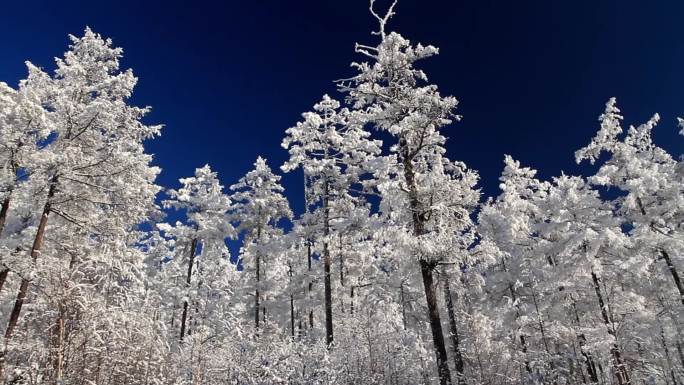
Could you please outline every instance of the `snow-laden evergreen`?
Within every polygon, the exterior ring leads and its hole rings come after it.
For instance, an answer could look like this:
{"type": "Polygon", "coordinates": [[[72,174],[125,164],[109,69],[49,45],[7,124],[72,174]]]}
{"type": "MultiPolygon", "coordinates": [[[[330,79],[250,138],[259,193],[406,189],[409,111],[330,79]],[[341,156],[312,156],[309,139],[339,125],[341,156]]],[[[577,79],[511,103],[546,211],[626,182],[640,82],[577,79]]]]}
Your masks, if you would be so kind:
{"type": "Polygon", "coordinates": [[[447,136],[458,119],[456,98],[442,95],[419,65],[438,54],[438,48],[417,43],[387,29],[397,2],[381,13],[373,0],[369,8],[378,23],[374,44],[357,44],[352,77],[338,81],[338,95],[325,95],[284,132],[282,146],[289,154],[280,175],[260,156],[238,181],[226,184],[207,164],[172,187],[155,183],[159,171],[143,143],[161,134],[161,126],[142,122],[149,109],[129,103],[137,80],[131,71],[119,68],[123,50],[89,29],[74,38],[53,73],[27,63],[28,75],[15,87],[0,82],[0,317],[5,326],[0,352],[0,379],[7,384],[414,384],[507,385],[511,384],[684,385],[684,160],[656,145],[651,135],[661,117],[625,129],[616,98],[608,100],[593,139],[574,154],[590,176],[561,174],[543,181],[532,168],[504,154],[499,196],[482,199],[477,171],[447,155],[447,136]],[[286,194],[281,178],[293,178],[304,184],[304,197],[286,194]],[[288,198],[305,202],[303,212],[293,213],[288,198]],[[179,220],[167,224],[166,213],[179,220]]]}

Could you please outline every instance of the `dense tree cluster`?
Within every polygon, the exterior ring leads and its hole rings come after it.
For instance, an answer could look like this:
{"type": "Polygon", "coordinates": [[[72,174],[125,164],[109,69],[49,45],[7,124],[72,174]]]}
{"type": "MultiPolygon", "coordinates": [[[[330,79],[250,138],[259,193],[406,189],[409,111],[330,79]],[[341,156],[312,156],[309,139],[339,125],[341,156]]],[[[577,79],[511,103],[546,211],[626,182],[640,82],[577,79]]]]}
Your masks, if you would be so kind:
{"type": "Polygon", "coordinates": [[[456,98],[442,95],[417,64],[439,52],[435,46],[417,44],[385,29],[396,4],[379,14],[372,0],[370,10],[379,23],[377,45],[357,45],[356,76],[338,81],[339,98],[326,95],[285,132],[282,146],[290,154],[281,171],[303,178],[305,211],[293,214],[278,175],[261,156],[247,174],[227,189],[207,164],[169,190],[154,183],[159,170],[144,149],[144,142],[160,135],[161,127],[142,122],[149,109],[129,104],[137,78],[119,66],[122,50],[89,29],[75,38],[51,74],[27,62],[28,76],[15,88],[0,82],[0,319],[5,327],[0,350],[0,379],[8,384],[455,384],[464,385],[549,384],[684,385],[684,164],[651,141],[658,114],[642,125],[625,128],[615,98],[608,101],[595,137],[575,154],[578,162],[598,163],[592,177],[561,175],[546,181],[536,178],[536,171],[505,155],[499,197],[483,199],[477,186],[479,173],[446,156],[444,129],[458,119],[456,98]],[[166,224],[164,212],[176,211],[181,220],[166,224]],[[239,244],[239,255],[230,257],[230,243],[239,244]]]}

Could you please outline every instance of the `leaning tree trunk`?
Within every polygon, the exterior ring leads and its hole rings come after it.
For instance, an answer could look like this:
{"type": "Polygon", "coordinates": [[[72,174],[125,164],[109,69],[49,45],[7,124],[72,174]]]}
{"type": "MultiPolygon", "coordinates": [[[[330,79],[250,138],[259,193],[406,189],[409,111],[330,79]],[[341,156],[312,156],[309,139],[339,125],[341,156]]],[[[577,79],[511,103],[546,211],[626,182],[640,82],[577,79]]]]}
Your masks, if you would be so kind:
{"type": "MultiPolygon", "coordinates": [[[[3,378],[4,363],[7,347],[12,337],[18,321],[24,301],[27,295],[30,282],[28,274],[22,278],[18,294],[11,312],[7,327],[5,333],[5,345],[0,356],[0,382],[3,378]]],[[[43,245],[46,228],[51,210],[51,201],[55,194],[57,181],[55,177],[50,184],[45,205],[43,209],[39,224],[31,250],[31,257],[34,264],[37,260],[43,245]]]]}
{"type": "Polygon", "coordinates": [[[464,385],[466,384],[464,372],[464,362],[461,350],[460,343],[455,315],[453,302],[448,278],[445,277],[444,282],[444,294],[450,326],[450,333],[454,355],[454,363],[457,374],[457,381],[459,385],[464,385]]]}
{"type": "Polygon", "coordinates": [[[668,268],[672,276],[679,293],[681,302],[684,306],[684,285],[674,264],[669,254],[662,248],[661,253],[662,257],[665,261],[668,268]]]}
{"type": "MultiPolygon", "coordinates": [[[[590,380],[592,384],[599,384],[598,371],[596,365],[594,361],[591,353],[588,349],[587,344],[587,340],[585,334],[580,332],[577,336],[578,341],[580,348],[581,353],[584,359],[585,367],[589,376],[590,380]]],[[[577,311],[576,306],[574,299],[572,301],[572,305],[578,329],[582,327],[581,326],[579,315],[577,311]]]]}
{"type": "Polygon", "coordinates": [[[630,378],[622,356],[622,354],[617,343],[617,336],[610,316],[608,312],[608,309],[600,289],[600,279],[592,269],[591,274],[593,286],[600,306],[603,320],[609,334],[613,337],[614,341],[610,350],[613,357],[613,366],[618,381],[618,385],[626,385],[630,384],[630,378]]]}
{"type": "Polygon", "coordinates": [[[333,332],[332,296],[331,277],[331,262],[328,237],[330,233],[330,228],[329,219],[330,215],[329,200],[329,184],[326,178],[324,186],[324,195],[323,199],[324,211],[323,236],[324,236],[323,252],[324,266],[324,290],[325,312],[326,344],[329,348],[332,344],[334,339],[333,332]]]}
{"type": "MultiPolygon", "coordinates": [[[[2,236],[8,213],[11,200],[11,191],[9,191],[8,194],[3,201],[0,210],[0,236],[2,236]]],[[[7,267],[3,265],[0,271],[0,292],[1,292],[8,275],[9,271],[7,267]]]]}
{"type": "MultiPolygon", "coordinates": [[[[664,249],[660,250],[662,257],[665,261],[669,271],[678,290],[680,297],[680,301],[684,306],[684,286],[678,272],[669,255],[664,249]]],[[[637,197],[636,200],[637,204],[642,215],[646,216],[647,215],[645,207],[640,197],[637,197]]],[[[653,226],[653,223],[650,224],[653,226]]]]}
{"type": "MultiPolygon", "coordinates": [[[[420,259],[419,261],[426,299],[428,310],[428,316],[433,340],[434,348],[438,370],[440,385],[444,385],[451,384],[451,378],[446,347],[443,334],[440,315],[437,303],[437,297],[434,284],[433,274],[436,267],[436,262],[420,259]]],[[[413,163],[404,139],[400,139],[400,145],[402,148],[402,153],[405,181],[408,188],[409,201],[409,205],[412,212],[413,232],[416,237],[423,235],[425,232],[425,216],[421,209],[413,167],[413,163]]]]}
{"type": "MultiPolygon", "coordinates": [[[[197,244],[197,240],[195,237],[191,242],[190,251],[186,281],[186,286],[189,290],[190,287],[192,274],[195,258],[196,248],[197,244]]],[[[188,312],[188,308],[189,304],[187,296],[184,300],[182,316],[181,317],[180,342],[182,342],[184,337],[186,333],[186,325],[188,312]]]]}

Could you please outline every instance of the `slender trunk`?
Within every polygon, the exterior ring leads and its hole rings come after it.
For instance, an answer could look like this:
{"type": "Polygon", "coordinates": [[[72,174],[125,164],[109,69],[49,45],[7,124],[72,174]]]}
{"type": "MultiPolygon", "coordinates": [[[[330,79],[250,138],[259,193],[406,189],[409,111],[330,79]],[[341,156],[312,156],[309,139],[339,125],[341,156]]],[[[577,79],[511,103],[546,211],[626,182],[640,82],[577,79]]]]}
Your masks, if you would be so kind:
{"type": "Polygon", "coordinates": [[[309,328],[313,330],[314,324],[314,316],[311,295],[312,297],[313,282],[311,277],[312,267],[312,259],[311,240],[307,240],[307,251],[309,280],[308,285],[309,307],[309,312],[308,316],[309,320],[309,328]]]}
{"type": "MultiPolygon", "coordinates": [[[[527,342],[524,335],[521,330],[519,337],[519,339],[521,346],[521,350],[523,354],[524,358],[525,369],[528,374],[532,374],[532,370],[527,355],[528,351],[527,342]]],[[[508,287],[511,299],[515,305],[516,310],[515,315],[517,321],[521,316],[519,306],[517,299],[517,293],[516,289],[511,281],[508,281],[508,287]]],[[[508,272],[504,259],[502,262],[504,272],[508,272]]]]}
{"type": "Polygon", "coordinates": [[[661,254],[667,265],[668,269],[672,276],[679,293],[681,302],[684,306],[684,286],[677,270],[673,263],[671,258],[669,254],[664,250],[661,250],[661,254]]]}
{"type": "Polygon", "coordinates": [[[673,383],[673,385],[678,385],[677,377],[674,370],[669,352],[669,349],[666,342],[665,335],[664,331],[662,326],[661,325],[660,330],[661,342],[666,359],[666,361],[673,383]]]}
{"type": "MultiPolygon", "coordinates": [[[[584,361],[586,369],[592,384],[598,384],[599,381],[597,369],[591,353],[586,346],[587,341],[586,337],[583,333],[579,333],[577,338],[584,361]]],[[[577,311],[575,302],[573,300],[572,304],[575,316],[575,318],[578,328],[581,327],[579,315],[577,311]]]]}
{"type": "Polygon", "coordinates": [[[323,232],[324,240],[323,248],[324,268],[324,289],[325,313],[326,343],[329,348],[332,344],[334,339],[333,332],[332,296],[331,279],[331,262],[328,236],[329,238],[330,230],[329,218],[330,214],[329,203],[329,184],[326,178],[324,186],[324,198],[323,196],[324,214],[323,232]]]}
{"type": "MultiPolygon", "coordinates": [[[[2,235],[8,214],[9,209],[11,201],[12,194],[14,189],[14,185],[11,185],[7,191],[7,195],[3,201],[0,210],[0,236],[2,235]]],[[[7,267],[3,265],[0,271],[0,292],[1,292],[8,275],[9,271],[7,267]]],[[[16,172],[18,165],[13,159],[10,163],[12,172],[16,179],[16,172]]]]}
{"type": "Polygon", "coordinates": [[[8,273],[9,275],[9,270],[7,267],[3,266],[2,265],[2,270],[0,270],[0,293],[1,293],[5,283],[7,279],[8,273]]]}
{"type": "Polygon", "coordinates": [[[448,317],[449,317],[450,331],[451,338],[454,355],[454,363],[457,374],[457,383],[460,385],[465,385],[466,383],[464,372],[464,360],[461,351],[456,319],[454,310],[454,306],[451,294],[448,278],[444,278],[444,294],[448,317]]]}
{"type": "MultiPolygon", "coordinates": [[[[451,384],[451,378],[446,349],[434,285],[433,272],[436,266],[434,263],[420,258],[419,262],[424,288],[428,310],[428,316],[433,340],[434,348],[438,370],[440,385],[444,385],[451,384]]],[[[425,217],[419,199],[412,160],[405,138],[400,138],[400,145],[402,152],[402,161],[404,168],[404,177],[408,190],[410,208],[412,212],[413,232],[415,237],[422,236],[425,232],[425,217]]]]}
{"type": "MultiPolygon", "coordinates": [[[[8,345],[12,337],[18,321],[24,301],[28,293],[29,283],[29,275],[22,278],[20,286],[5,332],[5,345],[0,355],[0,382],[4,377],[3,371],[4,369],[4,363],[8,345]]],[[[51,201],[55,194],[57,183],[57,179],[53,177],[48,192],[46,202],[43,209],[39,224],[30,253],[33,264],[37,260],[42,248],[47,224],[51,210],[51,201]]]]}
{"type": "Polygon", "coordinates": [[[261,271],[260,262],[260,256],[258,252],[256,256],[255,269],[256,278],[255,297],[255,307],[254,312],[255,328],[258,334],[258,332],[260,321],[260,314],[259,316],[260,308],[260,293],[259,289],[260,279],[260,269],[261,271]]]}
{"type": "Polygon", "coordinates": [[[0,209],[0,235],[3,235],[2,234],[8,213],[11,200],[11,191],[10,191],[3,201],[1,206],[0,209]]]}
{"type": "Polygon", "coordinates": [[[61,303],[59,306],[58,316],[55,323],[52,327],[52,336],[53,342],[52,355],[54,378],[56,384],[60,384],[63,376],[64,362],[64,349],[65,327],[65,314],[64,307],[61,303]]]}
{"type": "MultiPolygon", "coordinates": [[[[55,179],[50,185],[47,197],[31,250],[31,257],[34,264],[39,257],[43,245],[44,237],[46,228],[51,210],[51,201],[54,195],[56,188],[57,181],[55,179]]],[[[12,336],[15,328],[25,299],[27,294],[30,281],[29,281],[28,277],[24,277],[21,282],[18,294],[13,308],[10,317],[5,334],[6,343],[12,336]]]]}
{"type": "MultiPolygon", "coordinates": [[[[314,318],[312,302],[312,291],[313,287],[312,272],[312,242],[311,235],[308,233],[306,241],[307,245],[308,279],[308,302],[309,312],[308,316],[309,320],[309,328],[313,330],[314,324],[314,318]]],[[[309,215],[309,198],[308,181],[306,171],[303,173],[304,177],[304,194],[305,212],[309,215]]]]}
{"type": "Polygon", "coordinates": [[[355,291],[355,287],[356,286],[352,285],[350,291],[350,314],[353,315],[354,313],[354,301],[355,291]]]}
{"type": "MultiPolygon", "coordinates": [[[[339,253],[338,253],[340,273],[340,285],[343,289],[345,286],[344,266],[343,245],[343,237],[341,231],[339,234],[339,253]]],[[[340,308],[342,313],[346,312],[345,311],[344,305],[344,295],[340,295],[340,308]]],[[[344,291],[342,289],[342,294],[344,291]]]]}
{"type": "Polygon", "coordinates": [[[428,307],[428,314],[436,356],[440,381],[441,385],[451,384],[451,377],[448,363],[448,359],[437,301],[437,296],[435,288],[433,274],[435,266],[424,260],[420,260],[422,277],[425,290],[426,300],[428,307]]]}
{"type": "MultiPolygon", "coordinates": [[[[290,302],[290,318],[291,336],[294,341],[295,335],[295,319],[294,296],[292,291],[291,291],[289,296],[290,302]]],[[[290,285],[292,285],[293,270],[291,265],[289,265],[288,276],[289,274],[290,285]]],[[[290,290],[292,290],[292,287],[290,287],[290,290]]]]}
{"type": "MultiPolygon", "coordinates": [[[[186,286],[189,290],[191,282],[192,274],[195,258],[197,244],[197,240],[195,237],[191,242],[189,258],[186,280],[186,286]]],[[[181,318],[180,341],[182,342],[184,337],[186,333],[186,325],[188,313],[189,302],[187,297],[184,299],[183,310],[181,318]]]]}
{"type": "MultiPolygon", "coordinates": [[[[661,249],[661,255],[665,261],[668,268],[673,278],[676,287],[677,287],[680,297],[680,301],[684,306],[684,286],[676,268],[673,263],[668,253],[663,249],[661,249]]],[[[640,211],[642,215],[647,216],[646,210],[640,197],[637,197],[636,200],[640,211]]],[[[653,226],[653,223],[650,224],[653,226]]]]}
{"type": "Polygon", "coordinates": [[[625,385],[630,384],[630,378],[623,360],[621,352],[617,343],[617,338],[613,323],[609,314],[608,309],[600,289],[600,280],[599,278],[592,269],[591,275],[594,289],[600,306],[603,320],[607,328],[609,334],[614,338],[614,342],[611,348],[611,354],[613,357],[613,366],[615,370],[615,374],[618,381],[618,385],[625,385]]]}
{"type": "Polygon", "coordinates": [[[402,322],[403,328],[405,331],[407,327],[406,312],[405,298],[404,287],[404,283],[403,281],[400,285],[400,298],[402,310],[402,322]]]}

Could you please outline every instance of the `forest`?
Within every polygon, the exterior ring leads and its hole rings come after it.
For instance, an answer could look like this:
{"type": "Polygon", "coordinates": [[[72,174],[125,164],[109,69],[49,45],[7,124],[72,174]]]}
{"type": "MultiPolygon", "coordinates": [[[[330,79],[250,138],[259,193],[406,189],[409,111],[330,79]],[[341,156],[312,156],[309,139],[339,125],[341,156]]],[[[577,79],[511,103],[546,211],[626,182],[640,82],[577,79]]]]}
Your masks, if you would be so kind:
{"type": "Polygon", "coordinates": [[[156,184],[160,170],[144,143],[162,139],[163,126],[147,122],[150,109],[129,102],[138,80],[130,69],[119,68],[123,50],[87,27],[81,36],[70,36],[68,49],[49,72],[26,61],[27,75],[16,87],[0,82],[0,325],[0,381],[5,384],[144,385],[254,384],[519,385],[684,385],[684,160],[653,143],[652,132],[661,118],[656,114],[644,124],[625,124],[615,97],[597,108],[596,135],[574,154],[577,162],[592,171],[590,177],[564,174],[541,181],[535,169],[503,154],[499,196],[487,198],[480,192],[478,171],[446,156],[446,129],[459,123],[456,98],[442,94],[420,68],[424,59],[437,60],[438,49],[387,30],[396,2],[383,10],[370,0],[370,12],[378,23],[370,44],[355,44],[354,77],[336,81],[337,94],[323,96],[283,133],[282,148],[290,157],[284,164],[270,164],[261,156],[244,176],[225,187],[208,164],[169,187],[156,184]],[[281,177],[300,178],[305,196],[290,197],[281,185],[281,177]],[[294,213],[289,198],[305,201],[304,212],[294,213]]]}

